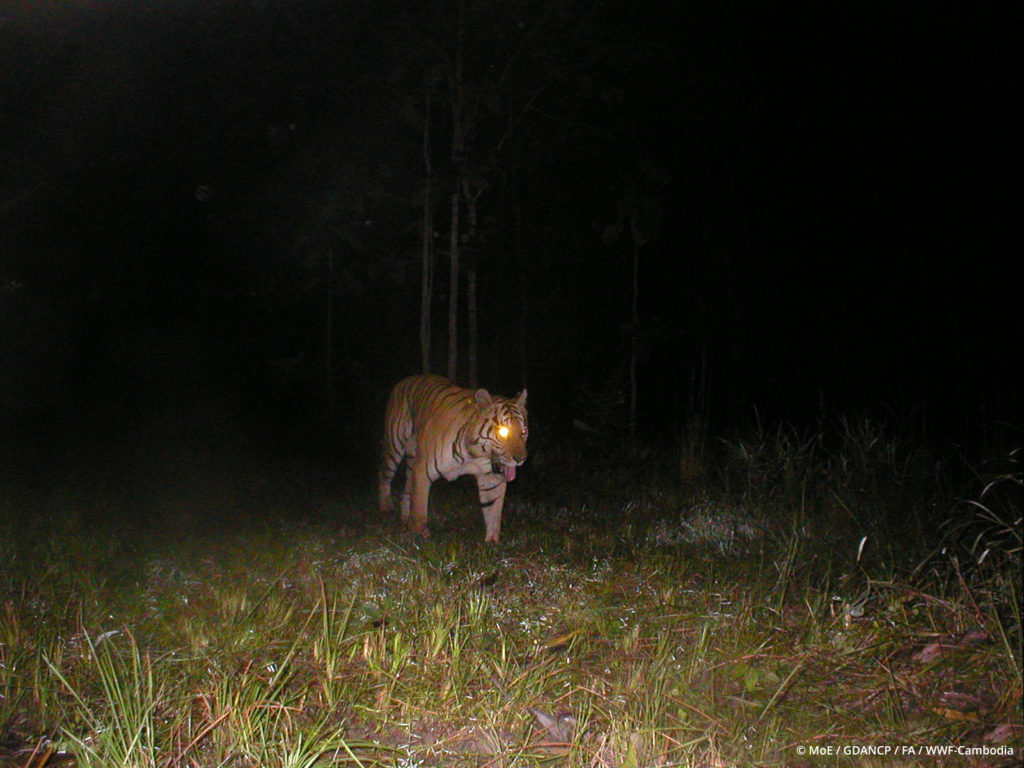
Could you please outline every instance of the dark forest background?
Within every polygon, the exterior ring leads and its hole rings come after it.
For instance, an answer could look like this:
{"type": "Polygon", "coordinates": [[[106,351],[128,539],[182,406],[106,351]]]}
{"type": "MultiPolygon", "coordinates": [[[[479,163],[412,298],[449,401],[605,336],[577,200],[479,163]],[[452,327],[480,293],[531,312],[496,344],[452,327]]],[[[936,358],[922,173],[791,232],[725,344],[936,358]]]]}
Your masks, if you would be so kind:
{"type": "MultiPolygon", "coordinates": [[[[68,451],[117,458],[125,433],[216,446],[236,439],[270,452],[314,450],[361,467],[372,463],[384,398],[396,379],[419,370],[423,194],[429,178],[434,197],[431,368],[445,373],[451,193],[471,190],[477,226],[459,221],[463,264],[477,272],[479,383],[507,395],[529,386],[532,419],[544,434],[573,438],[573,421],[615,439],[627,433],[631,353],[636,352],[637,439],[670,446],[781,419],[803,425],[828,414],[872,411],[919,436],[992,450],[992,435],[1020,416],[1020,247],[1009,233],[1019,208],[1010,117],[1016,57],[1004,3],[814,2],[441,1],[79,2],[0,4],[0,430],[7,467],[57,466],[68,451]],[[461,113],[453,118],[456,70],[462,82],[461,113]],[[634,256],[637,267],[636,318],[632,312],[634,256]]],[[[466,303],[463,296],[458,379],[467,384],[466,303]]]]}

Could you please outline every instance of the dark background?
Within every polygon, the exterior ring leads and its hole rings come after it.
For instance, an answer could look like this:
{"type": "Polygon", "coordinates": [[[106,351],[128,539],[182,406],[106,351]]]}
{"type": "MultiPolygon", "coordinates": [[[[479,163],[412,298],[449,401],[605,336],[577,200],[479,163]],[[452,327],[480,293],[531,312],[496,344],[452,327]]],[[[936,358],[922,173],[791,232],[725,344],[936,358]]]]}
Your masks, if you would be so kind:
{"type": "Polygon", "coordinates": [[[639,211],[638,429],[641,440],[672,446],[700,414],[713,435],[748,428],[755,418],[807,424],[824,414],[874,412],[921,437],[985,447],[994,426],[1020,417],[1020,246],[1009,227],[1021,204],[1010,108],[1017,88],[1008,3],[820,2],[419,2],[322,0],[22,2],[0,6],[0,457],[11,471],[141,459],[195,473],[204,453],[271,456],[309,452],[337,458],[339,470],[372,465],[383,401],[395,380],[418,370],[420,207],[425,82],[434,71],[431,128],[437,198],[433,370],[444,373],[447,291],[447,196],[467,167],[486,185],[479,198],[480,234],[466,249],[479,270],[480,383],[507,395],[529,385],[531,416],[547,434],[573,439],[572,418],[620,435],[628,386],[633,239],[622,211],[639,211]],[[464,164],[452,163],[449,89],[461,7],[466,88],[475,117],[464,164]],[[332,367],[324,374],[327,291],[334,296],[332,367]],[[153,446],[173,443],[173,461],[153,446]]]}

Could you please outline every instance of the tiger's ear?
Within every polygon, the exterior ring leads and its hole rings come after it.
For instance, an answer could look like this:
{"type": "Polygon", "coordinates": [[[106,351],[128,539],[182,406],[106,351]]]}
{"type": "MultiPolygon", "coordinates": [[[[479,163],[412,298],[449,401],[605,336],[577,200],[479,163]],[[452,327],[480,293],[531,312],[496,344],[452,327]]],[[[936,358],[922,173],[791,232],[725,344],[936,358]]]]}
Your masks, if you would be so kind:
{"type": "Polygon", "coordinates": [[[521,407],[526,405],[527,397],[527,389],[524,388],[518,396],[517,400],[517,404],[521,407]]]}
{"type": "Polygon", "coordinates": [[[477,406],[482,408],[491,404],[492,400],[490,393],[486,389],[480,388],[474,394],[474,400],[477,406]]]}

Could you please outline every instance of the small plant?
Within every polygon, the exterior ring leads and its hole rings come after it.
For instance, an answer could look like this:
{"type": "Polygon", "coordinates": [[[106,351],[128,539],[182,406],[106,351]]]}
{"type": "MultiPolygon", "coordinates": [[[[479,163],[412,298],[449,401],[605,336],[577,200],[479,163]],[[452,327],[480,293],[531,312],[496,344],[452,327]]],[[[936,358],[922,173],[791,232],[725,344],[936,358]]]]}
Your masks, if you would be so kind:
{"type": "Polygon", "coordinates": [[[162,693],[155,684],[151,656],[141,652],[131,633],[114,631],[101,635],[94,640],[84,629],[79,635],[82,645],[83,660],[92,678],[98,680],[100,696],[94,700],[81,684],[73,683],[58,665],[48,660],[48,664],[54,676],[73,700],[71,722],[80,724],[80,729],[62,725],[63,735],[83,766],[138,768],[157,765],[162,738],[157,720],[157,711],[162,693]],[[123,635],[127,645],[122,653],[114,649],[116,639],[123,635]]]}
{"type": "Polygon", "coordinates": [[[975,533],[970,543],[970,550],[980,566],[991,557],[996,563],[995,568],[1001,570],[1012,564],[1020,564],[1022,548],[1022,517],[1024,513],[1021,494],[1024,487],[1024,473],[1019,466],[1018,455],[1017,450],[1009,456],[1008,467],[988,480],[982,489],[977,500],[967,502],[974,508],[974,518],[966,524],[965,532],[975,533]]]}
{"type": "Polygon", "coordinates": [[[1024,475],[1019,464],[1018,451],[1013,451],[1003,468],[986,479],[978,497],[967,501],[967,515],[952,526],[948,538],[950,546],[947,550],[950,565],[965,594],[990,621],[1007,651],[1006,658],[1013,661],[1014,674],[1019,684],[1022,678],[1021,656],[1012,649],[1020,649],[1022,644],[1021,590],[1020,577],[1024,563],[1022,536],[1024,524],[1024,475]]]}

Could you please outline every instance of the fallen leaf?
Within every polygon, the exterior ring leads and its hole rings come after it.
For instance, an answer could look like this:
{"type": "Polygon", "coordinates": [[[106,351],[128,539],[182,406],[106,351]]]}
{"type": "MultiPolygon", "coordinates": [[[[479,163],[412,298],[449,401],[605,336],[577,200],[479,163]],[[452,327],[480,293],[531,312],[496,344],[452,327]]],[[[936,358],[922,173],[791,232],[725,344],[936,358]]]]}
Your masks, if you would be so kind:
{"type": "Polygon", "coordinates": [[[561,635],[551,638],[543,643],[542,647],[547,650],[554,650],[565,646],[578,636],[583,634],[583,630],[577,629],[561,635]]]}
{"type": "Polygon", "coordinates": [[[973,722],[979,722],[978,714],[946,708],[934,708],[933,711],[936,714],[949,720],[973,722]]]}
{"type": "Polygon", "coordinates": [[[563,712],[550,715],[539,709],[528,706],[528,711],[533,715],[537,722],[547,733],[553,742],[568,743],[572,741],[574,735],[576,723],[575,717],[571,713],[563,712]]]}
{"type": "Polygon", "coordinates": [[[1024,727],[1010,723],[1004,723],[997,726],[985,734],[982,739],[984,742],[995,743],[1001,743],[1013,738],[1015,730],[1024,730],[1024,727]]]}

